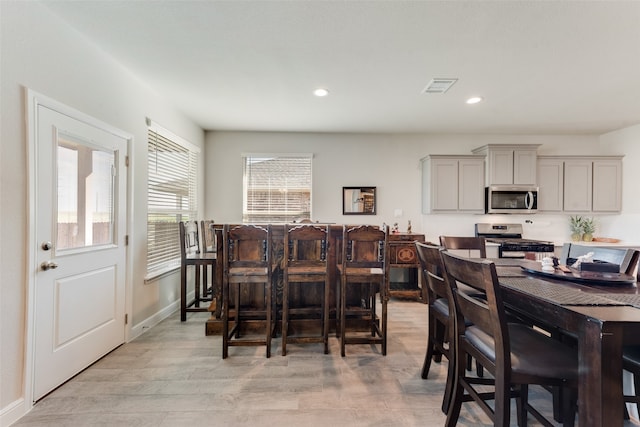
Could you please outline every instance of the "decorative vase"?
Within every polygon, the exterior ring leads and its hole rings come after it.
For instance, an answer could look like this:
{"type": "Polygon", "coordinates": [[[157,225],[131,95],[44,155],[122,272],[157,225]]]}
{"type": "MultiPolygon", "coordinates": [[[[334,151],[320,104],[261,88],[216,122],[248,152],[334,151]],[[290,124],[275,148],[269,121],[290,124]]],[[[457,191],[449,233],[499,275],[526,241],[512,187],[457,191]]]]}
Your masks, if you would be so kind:
{"type": "Polygon", "coordinates": [[[582,240],[586,242],[591,242],[593,239],[593,235],[590,233],[586,233],[582,235],[582,240]]]}
{"type": "Polygon", "coordinates": [[[571,236],[571,240],[575,242],[582,241],[583,239],[583,237],[581,233],[572,233],[571,236]]]}

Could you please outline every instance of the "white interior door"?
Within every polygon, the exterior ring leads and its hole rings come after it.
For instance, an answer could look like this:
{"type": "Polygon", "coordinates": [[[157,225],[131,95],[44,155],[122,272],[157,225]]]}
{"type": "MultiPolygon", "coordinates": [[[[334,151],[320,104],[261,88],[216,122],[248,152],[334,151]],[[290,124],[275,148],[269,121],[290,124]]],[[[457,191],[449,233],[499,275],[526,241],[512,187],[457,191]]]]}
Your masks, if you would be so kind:
{"type": "Polygon", "coordinates": [[[37,400],[85,368],[105,354],[124,342],[125,333],[126,227],[126,200],[127,178],[125,163],[128,141],[95,123],[74,117],[67,111],[61,112],[51,107],[39,104],[36,112],[35,195],[35,274],[33,399],[37,400]]]}

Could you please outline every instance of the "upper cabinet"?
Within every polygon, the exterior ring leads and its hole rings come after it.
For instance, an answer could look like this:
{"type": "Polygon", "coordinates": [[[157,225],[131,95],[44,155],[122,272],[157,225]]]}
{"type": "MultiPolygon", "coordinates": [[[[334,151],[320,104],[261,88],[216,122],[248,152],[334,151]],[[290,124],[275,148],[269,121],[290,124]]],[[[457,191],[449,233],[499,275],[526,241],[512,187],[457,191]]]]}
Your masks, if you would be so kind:
{"type": "Polygon", "coordinates": [[[621,211],[622,205],[622,156],[539,156],[538,161],[538,172],[539,182],[538,207],[541,212],[560,212],[583,213],[587,212],[602,213],[616,213],[621,211]]]}
{"type": "Polygon", "coordinates": [[[537,182],[536,178],[537,166],[537,148],[541,145],[537,144],[518,145],[496,144],[489,144],[472,150],[474,154],[486,156],[487,167],[486,170],[486,185],[535,185],[537,182]]]}
{"type": "Polygon", "coordinates": [[[423,213],[484,213],[484,158],[479,156],[431,155],[422,159],[422,183],[423,213]]]}

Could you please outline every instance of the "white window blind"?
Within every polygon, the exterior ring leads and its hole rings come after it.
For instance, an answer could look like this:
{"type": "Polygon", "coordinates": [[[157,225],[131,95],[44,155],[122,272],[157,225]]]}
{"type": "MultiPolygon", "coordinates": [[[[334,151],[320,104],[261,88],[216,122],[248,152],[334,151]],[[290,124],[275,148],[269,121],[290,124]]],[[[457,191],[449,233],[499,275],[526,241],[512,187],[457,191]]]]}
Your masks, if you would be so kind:
{"type": "Polygon", "coordinates": [[[147,231],[147,279],[157,276],[180,265],[179,221],[195,220],[197,215],[197,173],[199,149],[150,121],[148,131],[148,208],[147,231]]]}
{"type": "Polygon", "coordinates": [[[312,154],[293,154],[289,155],[277,154],[244,154],[243,159],[243,185],[244,189],[243,206],[243,222],[258,222],[281,223],[311,218],[312,154]]]}

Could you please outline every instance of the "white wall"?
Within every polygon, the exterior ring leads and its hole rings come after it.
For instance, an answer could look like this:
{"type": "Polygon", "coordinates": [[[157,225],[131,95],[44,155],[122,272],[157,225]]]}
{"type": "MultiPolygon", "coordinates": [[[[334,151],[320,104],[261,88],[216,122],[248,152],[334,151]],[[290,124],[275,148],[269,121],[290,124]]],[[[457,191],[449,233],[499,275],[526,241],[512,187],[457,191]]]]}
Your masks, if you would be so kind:
{"type": "Polygon", "coordinates": [[[130,248],[133,258],[132,284],[133,292],[133,311],[129,317],[135,325],[173,305],[179,296],[179,276],[175,274],[160,282],[144,284],[143,278],[146,260],[146,116],[200,147],[204,145],[204,132],[170,105],[165,100],[96,47],[49,12],[47,8],[36,2],[0,1],[0,29],[2,58],[0,73],[1,84],[0,205],[0,393],[0,424],[7,424],[29,406],[24,402],[26,293],[27,285],[26,267],[27,251],[27,147],[25,134],[24,91],[27,87],[134,135],[131,169],[133,173],[133,229],[130,234],[130,248]]]}
{"type": "MultiPolygon", "coordinates": [[[[408,135],[288,133],[262,132],[207,132],[206,137],[207,166],[206,215],[220,222],[240,221],[242,201],[242,172],[241,153],[251,152],[266,153],[314,152],[313,173],[313,220],[341,223],[398,223],[402,232],[406,229],[408,219],[412,221],[413,230],[424,232],[428,241],[437,242],[440,234],[473,235],[475,222],[511,222],[524,223],[524,237],[562,242],[569,240],[568,215],[556,214],[512,215],[443,215],[439,214],[423,215],[421,211],[421,180],[420,159],[429,154],[471,154],[472,149],[491,143],[542,144],[538,151],[540,155],[588,155],[625,154],[624,163],[625,183],[638,182],[640,171],[632,166],[640,161],[640,146],[633,145],[634,134],[630,132],[607,136],[603,142],[596,136],[536,135],[408,135]],[[341,193],[342,186],[378,186],[377,216],[342,216],[341,193]],[[394,216],[396,208],[404,213],[398,218],[394,216]],[[616,135],[617,144],[610,142],[616,135]],[[524,222],[531,219],[532,225],[524,222]]],[[[596,216],[601,228],[598,235],[619,238],[634,244],[640,243],[640,235],[613,228],[613,223],[624,223],[640,210],[640,201],[636,201],[627,183],[624,194],[624,215],[596,216]]],[[[640,130],[635,129],[636,140],[640,130]]]]}

